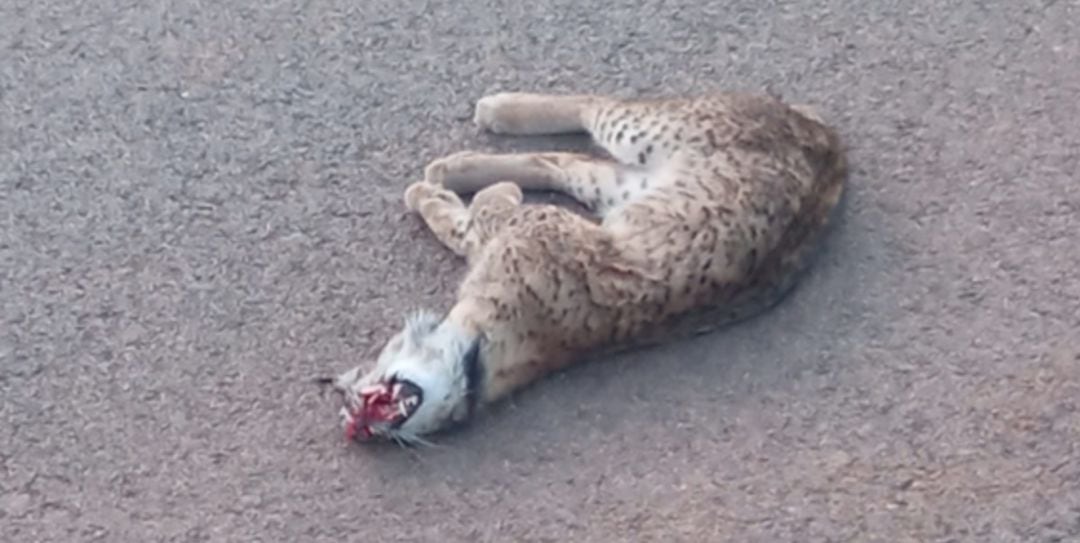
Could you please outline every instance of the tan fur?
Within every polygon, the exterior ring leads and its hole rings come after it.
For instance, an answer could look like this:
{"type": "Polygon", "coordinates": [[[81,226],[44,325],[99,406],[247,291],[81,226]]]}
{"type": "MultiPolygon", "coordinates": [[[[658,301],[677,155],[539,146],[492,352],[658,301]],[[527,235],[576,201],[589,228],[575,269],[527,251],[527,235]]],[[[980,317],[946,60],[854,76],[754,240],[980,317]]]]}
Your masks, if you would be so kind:
{"type": "Polygon", "coordinates": [[[406,189],[406,204],[421,215],[437,238],[468,261],[469,270],[447,319],[483,337],[481,402],[492,402],[552,371],[584,359],[589,353],[664,340],[678,333],[705,331],[764,310],[777,302],[804,268],[840,197],[846,174],[845,158],[836,134],[808,107],[790,107],[769,97],[733,94],[687,99],[625,101],[602,96],[551,96],[510,92],[481,99],[476,108],[476,124],[495,133],[522,135],[587,132],[612,158],[564,153],[506,154],[459,153],[436,161],[427,168],[425,180],[406,189]],[[522,205],[522,190],[558,190],[584,203],[595,215],[595,221],[554,205],[522,205]],[[467,207],[458,196],[476,193],[467,207]]]}

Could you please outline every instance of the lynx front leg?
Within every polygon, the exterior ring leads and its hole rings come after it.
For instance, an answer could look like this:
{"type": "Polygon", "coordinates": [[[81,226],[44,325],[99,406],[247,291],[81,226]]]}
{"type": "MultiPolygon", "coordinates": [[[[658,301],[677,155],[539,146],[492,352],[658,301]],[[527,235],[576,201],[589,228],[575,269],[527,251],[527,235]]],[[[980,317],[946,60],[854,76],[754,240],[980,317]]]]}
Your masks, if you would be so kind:
{"type": "Polygon", "coordinates": [[[504,180],[511,180],[526,190],[555,190],[571,196],[602,217],[612,209],[632,198],[647,186],[645,172],[582,154],[557,153],[488,154],[469,152],[462,152],[435,161],[426,168],[426,181],[465,195],[504,180]]]}
{"type": "Polygon", "coordinates": [[[440,186],[423,181],[412,184],[406,191],[405,196],[407,206],[421,215],[436,237],[457,254],[471,261],[475,255],[498,231],[522,201],[522,192],[518,186],[510,182],[497,183],[482,190],[475,195],[467,209],[456,194],[440,186]]]}
{"type": "Polygon", "coordinates": [[[523,199],[521,188],[512,182],[500,182],[489,186],[476,193],[469,207],[470,225],[467,237],[471,240],[472,246],[479,250],[502,229],[505,224],[520,205],[523,199]]]}
{"type": "Polygon", "coordinates": [[[411,184],[405,191],[405,200],[407,208],[419,214],[437,239],[459,256],[465,256],[469,253],[467,234],[469,219],[469,212],[456,194],[439,186],[422,181],[411,184]]]}

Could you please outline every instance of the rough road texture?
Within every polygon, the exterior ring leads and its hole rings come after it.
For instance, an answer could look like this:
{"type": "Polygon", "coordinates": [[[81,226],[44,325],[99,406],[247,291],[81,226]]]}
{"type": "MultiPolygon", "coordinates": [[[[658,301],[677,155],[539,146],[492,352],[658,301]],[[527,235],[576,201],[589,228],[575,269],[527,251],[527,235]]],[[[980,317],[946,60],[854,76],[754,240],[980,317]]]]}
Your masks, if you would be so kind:
{"type": "Polygon", "coordinates": [[[1050,542],[1080,539],[1080,179],[1080,4],[1074,0],[1009,2],[855,1],[448,1],[175,2],[14,0],[0,6],[0,534],[4,541],[933,541],[1050,542]],[[714,89],[767,90],[819,106],[850,142],[853,173],[845,212],[812,273],[783,305],[762,318],[711,336],[598,363],[549,379],[426,450],[346,446],[336,425],[336,401],[305,380],[346,368],[377,347],[410,306],[446,307],[463,267],[402,209],[401,192],[432,158],[465,148],[506,149],[578,145],[575,141],[498,140],[478,134],[467,120],[476,98],[499,89],[650,94],[714,89]]]}

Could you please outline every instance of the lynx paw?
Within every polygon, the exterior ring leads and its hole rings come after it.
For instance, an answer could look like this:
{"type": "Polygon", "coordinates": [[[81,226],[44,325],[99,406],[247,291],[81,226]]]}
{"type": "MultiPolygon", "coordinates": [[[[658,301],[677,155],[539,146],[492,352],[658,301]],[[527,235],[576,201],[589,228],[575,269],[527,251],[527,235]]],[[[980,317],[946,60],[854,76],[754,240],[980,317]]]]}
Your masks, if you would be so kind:
{"type": "Polygon", "coordinates": [[[449,181],[468,175],[468,159],[478,156],[479,153],[468,151],[461,151],[433,161],[425,168],[425,182],[439,186],[445,185],[449,181]]]}
{"type": "Polygon", "coordinates": [[[419,181],[411,184],[406,190],[404,194],[405,203],[408,209],[414,212],[418,211],[422,201],[435,195],[439,187],[426,181],[419,181]]]}
{"type": "Polygon", "coordinates": [[[520,98],[521,93],[498,93],[481,98],[477,101],[474,116],[474,123],[480,128],[498,134],[506,134],[513,130],[510,122],[511,112],[515,102],[520,98]]]}
{"type": "Polygon", "coordinates": [[[455,193],[440,186],[424,181],[415,182],[406,189],[404,196],[406,206],[410,211],[421,212],[425,202],[436,202],[445,206],[449,205],[451,209],[464,209],[464,205],[460,199],[455,193]]]}
{"type": "Polygon", "coordinates": [[[521,204],[523,200],[523,192],[515,182],[504,181],[493,184],[478,192],[473,199],[472,207],[478,209],[488,205],[508,205],[511,207],[515,207],[521,204]]]}

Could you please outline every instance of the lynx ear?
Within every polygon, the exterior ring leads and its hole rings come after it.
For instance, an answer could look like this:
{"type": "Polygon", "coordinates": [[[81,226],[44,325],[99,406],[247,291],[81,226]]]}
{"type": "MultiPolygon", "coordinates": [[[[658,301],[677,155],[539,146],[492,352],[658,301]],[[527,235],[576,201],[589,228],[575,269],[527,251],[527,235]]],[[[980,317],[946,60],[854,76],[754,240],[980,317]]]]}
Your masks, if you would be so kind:
{"type": "Polygon", "coordinates": [[[420,310],[411,313],[406,317],[403,335],[408,346],[413,347],[418,347],[424,338],[436,329],[441,320],[439,316],[434,313],[424,310],[420,310]]]}

